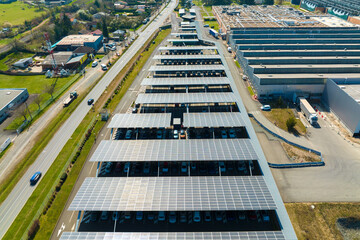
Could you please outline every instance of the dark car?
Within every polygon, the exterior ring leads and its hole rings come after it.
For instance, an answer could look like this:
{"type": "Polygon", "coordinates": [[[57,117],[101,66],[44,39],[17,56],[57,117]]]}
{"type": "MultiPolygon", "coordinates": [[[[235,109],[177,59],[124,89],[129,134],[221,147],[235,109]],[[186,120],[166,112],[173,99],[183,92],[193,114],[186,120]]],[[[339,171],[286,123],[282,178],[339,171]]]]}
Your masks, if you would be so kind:
{"type": "Polygon", "coordinates": [[[35,185],[41,177],[42,175],[42,173],[41,172],[37,172],[31,177],[30,181],[30,185],[35,185]]]}
{"type": "Polygon", "coordinates": [[[89,104],[87,105],[90,105],[94,103],[94,99],[90,98],[92,99],[89,99],[87,103],[89,104]]]}

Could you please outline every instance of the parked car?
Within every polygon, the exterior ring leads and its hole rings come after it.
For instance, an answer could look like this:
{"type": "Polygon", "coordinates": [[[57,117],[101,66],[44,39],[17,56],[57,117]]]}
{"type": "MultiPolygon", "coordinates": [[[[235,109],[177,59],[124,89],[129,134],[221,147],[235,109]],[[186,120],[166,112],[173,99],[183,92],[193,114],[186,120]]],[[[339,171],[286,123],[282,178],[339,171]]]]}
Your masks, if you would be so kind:
{"type": "Polygon", "coordinates": [[[186,173],[188,171],[188,167],[187,162],[182,162],[181,165],[181,171],[182,173],[186,173]]]}
{"type": "Polygon", "coordinates": [[[179,219],[180,223],[187,223],[187,216],[186,212],[180,212],[180,221],[179,219]]]}
{"type": "Polygon", "coordinates": [[[92,105],[94,103],[94,99],[92,98],[90,99],[89,99],[87,103],[88,105],[92,105]]]}
{"type": "Polygon", "coordinates": [[[169,223],[176,223],[176,213],[172,211],[171,211],[169,215],[169,223]]]}
{"type": "Polygon", "coordinates": [[[219,162],[220,171],[223,172],[227,171],[226,170],[225,163],[223,162],[219,162]]]}
{"type": "Polygon", "coordinates": [[[132,111],[132,113],[137,113],[138,111],[138,109],[137,108],[133,108],[132,111]]]}
{"type": "Polygon", "coordinates": [[[125,139],[130,139],[132,135],[132,130],[127,130],[125,137],[125,139]]]}
{"type": "Polygon", "coordinates": [[[109,174],[112,170],[113,163],[112,162],[108,162],[105,168],[105,173],[109,174]]]}
{"type": "Polygon", "coordinates": [[[162,139],[162,135],[163,137],[162,132],[161,130],[158,130],[156,135],[157,137],[157,139],[162,139]]]}
{"type": "Polygon", "coordinates": [[[143,212],[141,211],[137,211],[136,214],[136,220],[141,221],[143,218],[143,212]]]}
{"type": "Polygon", "coordinates": [[[145,162],[144,164],[143,171],[145,174],[149,174],[150,172],[150,163],[149,162],[145,162]]]}
{"type": "Polygon", "coordinates": [[[92,64],[92,66],[93,68],[97,66],[98,64],[97,60],[96,62],[95,60],[92,64]]]}
{"type": "Polygon", "coordinates": [[[92,212],[90,216],[90,221],[92,222],[96,222],[97,220],[98,215],[97,212],[92,212]]]}
{"type": "Polygon", "coordinates": [[[181,139],[185,139],[186,138],[185,131],[186,130],[180,130],[180,137],[181,139]]]}
{"type": "Polygon", "coordinates": [[[126,163],[125,164],[124,169],[124,173],[127,173],[128,172],[130,167],[130,163],[128,162],[126,163]]]}
{"type": "Polygon", "coordinates": [[[127,211],[125,211],[124,214],[124,218],[127,220],[131,219],[131,212],[127,211]]]}
{"type": "Polygon", "coordinates": [[[103,211],[100,218],[101,221],[105,221],[108,220],[108,212],[107,211],[103,211]]]}
{"type": "Polygon", "coordinates": [[[211,213],[208,211],[205,212],[205,217],[204,218],[205,222],[211,222],[212,218],[211,217],[211,213]]]}
{"type": "Polygon", "coordinates": [[[216,213],[215,211],[215,217],[216,221],[222,221],[223,219],[222,212],[217,211],[216,213]]]}
{"type": "Polygon", "coordinates": [[[105,64],[101,64],[101,69],[104,71],[108,70],[107,66],[105,64]]]}
{"type": "Polygon", "coordinates": [[[266,111],[270,111],[271,110],[271,106],[269,105],[263,105],[262,107],[261,105],[261,110],[266,111]]]}
{"type": "Polygon", "coordinates": [[[147,219],[151,221],[155,219],[154,213],[153,212],[149,212],[147,216],[147,219]]]}
{"type": "Polygon", "coordinates": [[[173,133],[173,137],[174,139],[178,139],[179,138],[179,134],[178,130],[174,130],[173,133]]]}
{"type": "Polygon", "coordinates": [[[118,211],[114,211],[112,215],[112,220],[115,221],[119,220],[120,215],[118,211]]]}
{"type": "Polygon", "coordinates": [[[119,162],[117,162],[115,166],[115,172],[119,173],[120,171],[121,173],[121,163],[119,162]]]}
{"type": "Polygon", "coordinates": [[[234,129],[230,129],[229,132],[229,137],[232,138],[236,138],[235,130],[234,129]]]}
{"type": "Polygon", "coordinates": [[[165,218],[165,212],[163,211],[159,211],[158,217],[158,221],[165,221],[166,216],[165,218]]]}
{"type": "Polygon", "coordinates": [[[31,177],[30,181],[30,185],[35,185],[41,177],[42,175],[42,173],[38,171],[39,172],[37,172],[31,177]]]}
{"type": "Polygon", "coordinates": [[[193,221],[196,222],[200,222],[201,220],[200,212],[199,211],[195,211],[193,217],[193,221]]]}
{"type": "Polygon", "coordinates": [[[169,166],[168,162],[164,162],[163,164],[162,171],[167,173],[168,171],[169,173],[169,168],[168,164],[169,166]]]}
{"type": "Polygon", "coordinates": [[[227,136],[226,130],[221,130],[221,136],[224,140],[225,138],[226,140],[227,136]]]}

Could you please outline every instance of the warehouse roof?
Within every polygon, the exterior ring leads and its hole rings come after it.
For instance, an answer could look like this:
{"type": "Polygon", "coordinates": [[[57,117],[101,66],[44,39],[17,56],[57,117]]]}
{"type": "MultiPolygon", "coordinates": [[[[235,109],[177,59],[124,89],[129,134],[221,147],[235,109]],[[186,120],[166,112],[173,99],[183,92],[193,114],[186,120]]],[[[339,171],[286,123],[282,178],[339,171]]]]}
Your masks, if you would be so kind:
{"type": "Polygon", "coordinates": [[[231,177],[227,176],[217,177],[194,177],[134,177],[130,178],[126,177],[86,178],[70,205],[68,210],[79,211],[201,211],[210,210],[214,211],[218,210],[275,210],[277,207],[268,189],[263,176],[259,176],[245,177],[241,176],[231,177]]]}
{"type": "Polygon", "coordinates": [[[360,84],[348,84],[344,85],[339,85],[340,88],[356,101],[360,104],[360,84]]]}
{"type": "Polygon", "coordinates": [[[146,161],[216,161],[220,160],[224,161],[233,160],[254,160],[258,159],[257,155],[249,139],[189,139],[185,141],[173,140],[119,140],[115,141],[107,140],[103,140],[99,145],[90,159],[91,162],[107,162],[146,161]]]}
{"type": "Polygon", "coordinates": [[[141,85],[146,86],[146,85],[151,86],[162,86],[189,85],[220,85],[229,84],[229,79],[226,77],[190,77],[188,78],[146,78],[142,81],[141,85]]]}
{"type": "Polygon", "coordinates": [[[312,74],[314,73],[306,74],[300,73],[298,74],[256,74],[257,77],[261,79],[267,78],[276,79],[284,79],[303,78],[305,79],[310,78],[331,79],[360,79],[360,73],[330,73],[312,74]]]}
{"type": "Polygon", "coordinates": [[[285,240],[284,234],[280,231],[267,231],[263,232],[259,231],[243,232],[237,232],[231,231],[233,232],[65,232],[61,235],[60,240],[125,240],[137,240],[141,239],[152,240],[162,240],[166,239],[181,240],[187,239],[208,240],[262,240],[266,239],[271,240],[285,240]]]}
{"type": "Polygon", "coordinates": [[[9,103],[19,96],[22,92],[27,91],[27,90],[25,87],[24,89],[18,88],[0,88],[0,111],[7,106],[10,107],[12,106],[8,106],[9,103]]]}
{"type": "Polygon", "coordinates": [[[238,112],[227,112],[215,113],[207,112],[205,113],[184,113],[184,117],[183,126],[188,127],[236,127],[245,126],[245,123],[242,117],[242,114],[238,112]]]}
{"type": "Polygon", "coordinates": [[[56,44],[59,45],[83,45],[85,41],[86,42],[95,42],[102,36],[95,36],[90,34],[88,35],[70,35],[65,37],[56,44]]]}
{"type": "Polygon", "coordinates": [[[148,94],[139,94],[135,102],[143,104],[158,104],[187,103],[230,103],[236,101],[234,94],[230,92],[229,93],[225,92],[221,93],[215,92],[209,93],[166,93],[154,94],[156,93],[148,94]]]}
{"type": "Polygon", "coordinates": [[[152,114],[150,113],[148,114],[115,114],[112,119],[108,126],[108,128],[151,128],[170,127],[171,119],[171,113],[156,113],[152,114]]]}

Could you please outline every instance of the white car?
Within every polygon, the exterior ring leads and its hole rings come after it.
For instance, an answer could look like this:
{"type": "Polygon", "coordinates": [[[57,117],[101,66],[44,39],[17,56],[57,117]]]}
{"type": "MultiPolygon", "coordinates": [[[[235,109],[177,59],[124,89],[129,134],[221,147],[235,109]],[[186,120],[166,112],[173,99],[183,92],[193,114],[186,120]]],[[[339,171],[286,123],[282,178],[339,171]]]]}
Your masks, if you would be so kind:
{"type": "Polygon", "coordinates": [[[271,106],[269,105],[263,105],[262,107],[261,105],[261,110],[266,111],[270,111],[271,110],[271,106]]]}
{"type": "Polygon", "coordinates": [[[92,64],[92,66],[93,68],[97,66],[98,64],[97,60],[96,62],[95,60],[92,64]]]}
{"type": "Polygon", "coordinates": [[[179,138],[179,134],[178,130],[174,130],[173,133],[173,137],[174,139],[178,139],[179,138]]]}

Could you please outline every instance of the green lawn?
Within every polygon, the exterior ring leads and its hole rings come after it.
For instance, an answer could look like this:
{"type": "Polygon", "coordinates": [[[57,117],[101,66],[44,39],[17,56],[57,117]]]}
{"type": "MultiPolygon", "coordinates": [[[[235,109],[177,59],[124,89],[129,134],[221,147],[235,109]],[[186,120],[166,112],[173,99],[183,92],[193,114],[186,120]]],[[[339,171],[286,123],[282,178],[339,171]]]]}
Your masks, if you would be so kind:
{"type": "Polygon", "coordinates": [[[30,20],[36,17],[40,16],[46,12],[45,10],[39,11],[38,8],[34,7],[31,6],[22,2],[17,1],[10,4],[0,4],[0,25],[2,25],[6,22],[8,22],[12,24],[13,25],[17,25],[24,24],[25,19],[26,20],[30,20]]]}
{"type": "MultiPolygon", "coordinates": [[[[42,104],[49,100],[52,97],[48,94],[43,92],[46,85],[51,85],[55,80],[56,82],[55,93],[64,88],[68,83],[73,81],[78,75],[65,78],[58,78],[57,80],[53,78],[47,78],[43,75],[29,76],[20,76],[0,75],[1,80],[0,83],[0,88],[27,88],[29,94],[40,94],[42,99],[41,105],[42,104]]],[[[15,129],[21,125],[23,121],[23,117],[17,117],[6,129],[15,129]]],[[[34,103],[29,105],[30,112],[35,112],[39,107],[34,103]]]]}
{"type": "Polygon", "coordinates": [[[21,59],[24,58],[32,57],[34,55],[33,53],[17,52],[16,53],[12,53],[8,55],[3,59],[0,60],[0,70],[4,71],[8,70],[11,66],[12,64],[21,59]]]}
{"type": "Polygon", "coordinates": [[[219,30],[219,26],[217,21],[204,21],[204,25],[207,24],[208,24],[210,28],[215,29],[217,32],[219,30]]]}

